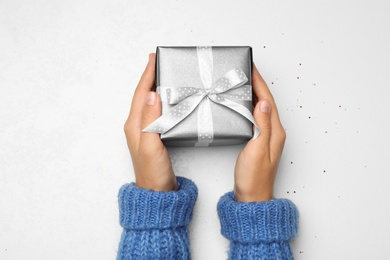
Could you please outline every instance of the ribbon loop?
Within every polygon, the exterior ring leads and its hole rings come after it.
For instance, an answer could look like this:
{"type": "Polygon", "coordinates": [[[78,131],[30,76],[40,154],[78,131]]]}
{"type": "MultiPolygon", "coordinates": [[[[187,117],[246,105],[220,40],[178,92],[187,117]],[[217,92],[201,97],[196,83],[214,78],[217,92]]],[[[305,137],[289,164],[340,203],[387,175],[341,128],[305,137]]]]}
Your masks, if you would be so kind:
{"type": "Polygon", "coordinates": [[[192,87],[182,87],[178,88],[166,88],[167,99],[169,104],[171,105],[176,104],[180,102],[186,98],[197,93],[199,93],[200,89],[192,87]]]}

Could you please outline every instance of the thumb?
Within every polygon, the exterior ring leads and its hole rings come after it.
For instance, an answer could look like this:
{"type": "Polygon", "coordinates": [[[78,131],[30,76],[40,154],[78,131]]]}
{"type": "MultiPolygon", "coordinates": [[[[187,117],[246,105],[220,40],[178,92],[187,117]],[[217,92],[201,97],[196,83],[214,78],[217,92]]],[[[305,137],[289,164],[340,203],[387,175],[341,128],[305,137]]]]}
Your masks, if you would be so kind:
{"type": "Polygon", "coordinates": [[[253,111],[254,118],[260,130],[260,134],[259,138],[262,142],[269,143],[271,132],[271,122],[270,118],[271,108],[271,103],[267,100],[260,100],[255,107],[254,112],[253,111]]]}
{"type": "MultiPolygon", "coordinates": [[[[155,91],[151,91],[147,93],[142,113],[141,122],[141,129],[145,128],[149,125],[155,120],[161,116],[161,101],[159,96],[155,91]]],[[[157,145],[162,145],[162,143],[159,134],[157,133],[141,132],[140,149],[155,149],[157,145]]]]}

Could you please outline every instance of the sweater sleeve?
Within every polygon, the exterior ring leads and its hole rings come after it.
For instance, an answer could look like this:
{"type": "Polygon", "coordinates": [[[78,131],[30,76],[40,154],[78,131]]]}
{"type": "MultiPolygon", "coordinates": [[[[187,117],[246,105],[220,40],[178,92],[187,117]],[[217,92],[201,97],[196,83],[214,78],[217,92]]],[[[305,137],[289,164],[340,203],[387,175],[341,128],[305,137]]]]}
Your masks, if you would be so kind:
{"type": "Polygon", "coordinates": [[[120,189],[118,196],[120,219],[120,224],[123,228],[122,234],[118,250],[117,260],[142,259],[190,259],[190,255],[188,231],[188,225],[191,221],[193,208],[197,198],[197,186],[191,181],[182,177],[177,177],[179,190],[168,192],[157,192],[136,187],[134,183],[123,185],[120,189]]]}
{"type": "Polygon", "coordinates": [[[264,202],[255,202],[245,203],[236,201],[233,192],[229,192],[220,198],[217,209],[221,225],[221,232],[223,236],[230,240],[229,259],[264,259],[271,260],[282,259],[284,260],[293,259],[292,251],[288,242],[296,236],[298,227],[298,211],[296,207],[290,200],[284,199],[276,199],[264,202]]]}

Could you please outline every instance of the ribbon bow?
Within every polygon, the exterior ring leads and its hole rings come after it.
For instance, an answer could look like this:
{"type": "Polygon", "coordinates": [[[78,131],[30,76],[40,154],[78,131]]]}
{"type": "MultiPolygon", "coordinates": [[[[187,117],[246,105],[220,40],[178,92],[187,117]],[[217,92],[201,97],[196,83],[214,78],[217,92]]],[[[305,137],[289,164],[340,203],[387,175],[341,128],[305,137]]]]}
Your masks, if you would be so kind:
{"type": "MultiPolygon", "coordinates": [[[[198,143],[205,144],[211,143],[213,139],[213,130],[211,112],[209,101],[222,105],[238,113],[254,124],[255,128],[253,139],[257,138],[260,132],[255,122],[251,112],[244,106],[233,100],[252,100],[251,85],[244,85],[248,80],[244,72],[238,68],[230,70],[223,76],[217,80],[212,84],[211,80],[212,76],[212,68],[210,74],[210,62],[200,56],[198,49],[199,66],[202,80],[204,87],[197,88],[195,87],[170,87],[160,86],[160,92],[166,91],[167,103],[174,106],[167,111],[143,130],[145,132],[154,132],[163,134],[170,130],[187,117],[199,106],[198,117],[198,143]]],[[[211,69],[212,67],[212,59],[211,61],[211,69]]]]}

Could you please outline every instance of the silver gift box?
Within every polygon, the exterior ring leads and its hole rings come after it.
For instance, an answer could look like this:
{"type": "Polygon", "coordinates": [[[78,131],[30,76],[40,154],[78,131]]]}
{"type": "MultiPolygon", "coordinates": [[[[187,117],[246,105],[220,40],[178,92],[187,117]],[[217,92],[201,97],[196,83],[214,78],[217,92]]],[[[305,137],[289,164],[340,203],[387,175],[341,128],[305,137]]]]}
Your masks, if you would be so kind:
{"type": "MultiPolygon", "coordinates": [[[[167,97],[165,92],[161,90],[160,86],[181,87],[195,87],[199,88],[203,86],[199,70],[197,51],[197,47],[174,47],[158,46],[156,52],[156,81],[157,91],[160,95],[162,102],[162,114],[166,113],[173,106],[167,103],[167,97]]],[[[230,145],[239,144],[248,141],[253,135],[253,127],[251,122],[241,115],[234,111],[224,106],[210,101],[213,133],[213,141],[208,146],[230,145]]],[[[213,72],[213,83],[231,69],[239,68],[244,72],[248,79],[247,85],[252,85],[252,48],[248,46],[212,46],[213,72]]],[[[199,106],[190,115],[166,133],[161,134],[161,138],[166,146],[197,146],[198,140],[198,114],[199,106]]],[[[244,106],[251,112],[253,111],[252,99],[248,100],[236,100],[234,101],[244,106]]],[[[252,89],[249,94],[252,95],[252,89]]]]}

